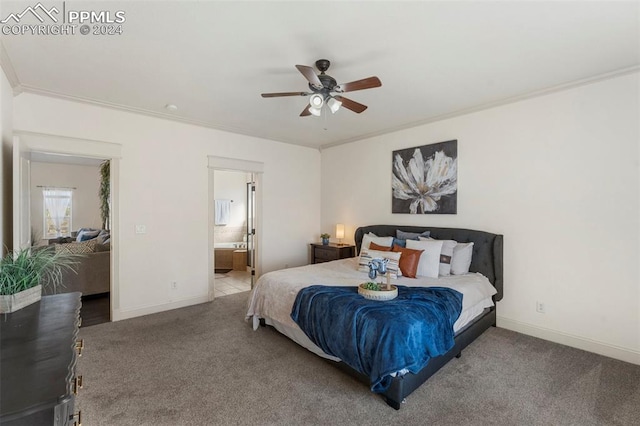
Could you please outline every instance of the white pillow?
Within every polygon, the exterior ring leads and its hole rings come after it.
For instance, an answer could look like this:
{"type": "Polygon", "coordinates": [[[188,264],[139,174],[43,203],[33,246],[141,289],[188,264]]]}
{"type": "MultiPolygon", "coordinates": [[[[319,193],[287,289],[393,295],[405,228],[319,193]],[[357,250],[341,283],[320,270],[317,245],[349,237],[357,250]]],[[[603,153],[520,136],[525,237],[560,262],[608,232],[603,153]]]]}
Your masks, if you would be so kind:
{"type": "Polygon", "coordinates": [[[380,246],[388,247],[392,247],[394,236],[384,237],[379,237],[374,234],[370,232],[370,233],[364,235],[363,238],[360,250],[368,249],[371,241],[380,246]]]}
{"type": "Polygon", "coordinates": [[[396,279],[400,275],[399,266],[399,261],[401,254],[400,252],[382,251],[363,249],[361,253],[358,264],[358,271],[369,272],[368,263],[374,258],[385,258],[389,259],[387,266],[387,273],[392,278],[396,279]]]}
{"type": "MultiPolygon", "coordinates": [[[[458,243],[453,240],[441,240],[443,244],[439,262],[439,276],[449,276],[451,273],[451,264],[453,256],[454,249],[458,243]]],[[[420,237],[419,240],[436,240],[432,238],[428,238],[420,237]]]]}
{"type": "Polygon", "coordinates": [[[468,273],[472,259],[473,249],[474,242],[470,242],[468,243],[459,243],[455,246],[451,262],[451,273],[454,275],[460,275],[468,273]]]}
{"type": "Polygon", "coordinates": [[[416,275],[419,276],[423,276],[437,278],[439,273],[440,256],[442,249],[443,241],[435,240],[425,240],[423,241],[407,240],[407,248],[411,249],[424,250],[420,257],[416,275]]]}

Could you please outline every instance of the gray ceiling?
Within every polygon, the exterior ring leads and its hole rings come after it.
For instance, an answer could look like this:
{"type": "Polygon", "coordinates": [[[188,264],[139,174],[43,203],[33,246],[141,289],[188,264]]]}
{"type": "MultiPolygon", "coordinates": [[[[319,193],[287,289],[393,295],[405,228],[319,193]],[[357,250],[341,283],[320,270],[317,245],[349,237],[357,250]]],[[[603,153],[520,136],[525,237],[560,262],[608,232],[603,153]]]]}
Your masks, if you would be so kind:
{"type": "MultiPolygon", "coordinates": [[[[575,1],[537,2],[394,2],[311,1],[299,2],[139,1],[65,2],[65,10],[125,11],[121,35],[70,35],[2,35],[2,65],[16,90],[79,100],[289,143],[321,148],[408,127],[595,78],[640,69],[640,2],[575,1]],[[260,98],[262,92],[307,91],[306,81],[294,66],[298,64],[311,65],[321,57],[332,61],[328,73],[342,83],[377,75],[383,87],[344,94],[370,107],[360,115],[344,109],[318,117],[298,117],[308,101],[306,97],[260,98]],[[174,103],[180,108],[172,113],[163,106],[174,103]]],[[[0,19],[36,3],[1,1],[0,19]]],[[[63,7],[62,2],[44,2],[45,7],[63,7]]],[[[24,15],[22,23],[34,18],[24,15]]]]}

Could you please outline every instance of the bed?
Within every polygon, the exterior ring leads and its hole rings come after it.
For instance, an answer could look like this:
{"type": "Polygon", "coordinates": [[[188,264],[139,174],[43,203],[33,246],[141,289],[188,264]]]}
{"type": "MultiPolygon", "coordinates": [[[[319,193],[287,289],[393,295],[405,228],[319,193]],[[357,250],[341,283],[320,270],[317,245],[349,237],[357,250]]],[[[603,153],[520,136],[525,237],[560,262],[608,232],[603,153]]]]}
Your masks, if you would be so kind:
{"type": "MultiPolygon", "coordinates": [[[[399,371],[391,377],[390,385],[380,394],[388,405],[396,409],[400,408],[406,397],[454,357],[460,357],[462,350],[490,327],[496,325],[496,311],[495,302],[503,298],[503,235],[467,229],[384,225],[359,227],[355,233],[355,242],[359,254],[364,235],[372,233],[380,237],[396,235],[397,230],[414,233],[430,232],[430,237],[439,240],[454,240],[460,243],[473,243],[473,254],[468,274],[434,278],[423,277],[411,278],[399,277],[393,280],[394,284],[411,287],[444,287],[456,289],[464,294],[461,314],[454,324],[453,346],[444,354],[431,358],[425,367],[415,372],[399,371]]],[[[292,308],[301,289],[316,285],[331,286],[355,286],[368,279],[365,273],[357,271],[357,257],[267,273],[259,279],[249,298],[247,319],[252,322],[255,331],[261,325],[269,325],[310,351],[323,358],[365,383],[370,384],[370,378],[355,370],[335,356],[329,355],[311,341],[291,317],[292,308]]]]}

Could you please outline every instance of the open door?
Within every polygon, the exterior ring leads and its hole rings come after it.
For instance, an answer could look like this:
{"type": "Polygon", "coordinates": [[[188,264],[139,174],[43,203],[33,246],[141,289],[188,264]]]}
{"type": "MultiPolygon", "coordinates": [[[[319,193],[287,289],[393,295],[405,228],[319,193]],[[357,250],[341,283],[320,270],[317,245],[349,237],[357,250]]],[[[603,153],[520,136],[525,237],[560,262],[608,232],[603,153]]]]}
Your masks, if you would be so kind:
{"type": "MultiPolygon", "coordinates": [[[[261,190],[262,175],[264,171],[264,164],[259,162],[215,156],[208,156],[209,180],[208,198],[209,202],[209,283],[209,300],[214,300],[216,291],[215,254],[215,198],[214,194],[216,185],[215,172],[240,172],[245,180],[242,185],[246,185],[246,228],[243,232],[241,226],[239,231],[245,234],[247,257],[247,269],[250,273],[249,283],[252,289],[262,269],[260,245],[261,204],[262,197],[261,190]]],[[[242,192],[242,186],[238,189],[242,192]]],[[[237,197],[242,197],[239,193],[237,197]]]]}
{"type": "Polygon", "coordinates": [[[247,227],[246,231],[247,251],[247,265],[251,274],[251,290],[254,287],[256,275],[256,268],[255,264],[256,256],[256,222],[255,218],[256,214],[256,185],[254,175],[251,173],[251,181],[247,183],[247,200],[246,207],[247,205],[246,219],[247,227]]]}
{"type": "Polygon", "coordinates": [[[31,247],[30,181],[31,169],[30,171],[31,159],[31,151],[27,148],[25,144],[21,143],[20,138],[16,136],[13,143],[13,249],[16,251],[31,247]]]}

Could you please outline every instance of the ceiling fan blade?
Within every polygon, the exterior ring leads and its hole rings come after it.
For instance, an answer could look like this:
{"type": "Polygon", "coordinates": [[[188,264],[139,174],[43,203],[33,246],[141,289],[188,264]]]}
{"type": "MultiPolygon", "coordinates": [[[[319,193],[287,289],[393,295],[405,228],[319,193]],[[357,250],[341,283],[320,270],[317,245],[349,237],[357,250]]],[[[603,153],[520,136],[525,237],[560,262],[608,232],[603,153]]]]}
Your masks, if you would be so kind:
{"type": "Polygon", "coordinates": [[[323,88],[323,84],[318,77],[312,67],[307,66],[303,65],[296,65],[296,67],[311,84],[318,89],[323,88]]]}
{"type": "Polygon", "coordinates": [[[359,103],[350,99],[346,98],[342,96],[337,95],[333,97],[342,103],[342,106],[353,111],[357,113],[360,113],[364,111],[368,108],[367,106],[359,103]]]}
{"type": "Polygon", "coordinates": [[[354,91],[367,89],[371,88],[380,87],[382,84],[378,77],[371,77],[339,85],[340,92],[350,92],[354,91]]]}
{"type": "Polygon", "coordinates": [[[294,96],[307,96],[308,94],[309,93],[301,92],[282,92],[280,93],[264,93],[260,95],[264,98],[277,97],[294,96]]]}
{"type": "Polygon", "coordinates": [[[310,116],[311,114],[310,109],[309,111],[310,105],[306,105],[308,106],[302,111],[300,115],[301,117],[310,116]]]}

